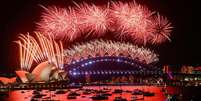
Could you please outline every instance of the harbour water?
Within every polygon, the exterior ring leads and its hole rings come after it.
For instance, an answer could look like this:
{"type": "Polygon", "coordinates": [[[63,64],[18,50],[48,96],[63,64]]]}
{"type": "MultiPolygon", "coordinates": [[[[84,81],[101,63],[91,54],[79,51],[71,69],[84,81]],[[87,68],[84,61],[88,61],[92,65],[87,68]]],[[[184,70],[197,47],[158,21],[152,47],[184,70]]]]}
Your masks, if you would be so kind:
{"type": "MultiPolygon", "coordinates": [[[[134,95],[138,98],[144,98],[144,100],[139,100],[142,101],[166,101],[168,97],[162,89],[162,87],[152,86],[114,86],[86,86],[82,88],[85,89],[99,90],[105,88],[110,89],[109,93],[113,94],[107,98],[109,99],[101,101],[113,101],[115,98],[116,97],[120,96],[127,99],[127,101],[131,101],[131,97],[133,96],[130,91],[137,89],[149,92],[152,92],[156,95],[152,96],[148,96],[138,95],[134,95]],[[122,89],[123,91],[123,92],[119,94],[113,93],[112,92],[116,89],[122,89]]],[[[41,94],[43,94],[43,96],[38,98],[34,98],[34,100],[41,101],[48,101],[52,100],[61,101],[92,101],[91,97],[94,95],[95,95],[95,93],[85,94],[83,94],[83,90],[77,89],[64,89],[62,90],[66,92],[62,94],[54,94],[58,91],[56,90],[43,90],[37,91],[41,94]],[[73,91],[75,91],[81,95],[76,97],[76,99],[67,99],[67,95],[73,91]]],[[[9,92],[9,96],[4,100],[8,101],[29,101],[33,100],[34,93],[34,90],[17,90],[9,92]]],[[[177,88],[173,87],[167,87],[166,89],[169,95],[170,94],[178,94],[179,92],[179,90],[177,88]]]]}

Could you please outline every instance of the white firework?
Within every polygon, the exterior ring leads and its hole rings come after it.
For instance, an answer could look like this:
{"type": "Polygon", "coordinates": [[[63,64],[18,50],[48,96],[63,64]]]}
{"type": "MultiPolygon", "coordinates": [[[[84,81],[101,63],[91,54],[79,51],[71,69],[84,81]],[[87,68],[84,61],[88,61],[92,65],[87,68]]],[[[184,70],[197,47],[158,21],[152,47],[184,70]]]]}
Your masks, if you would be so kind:
{"type": "Polygon", "coordinates": [[[142,48],[139,47],[131,44],[129,43],[115,42],[111,41],[95,40],[94,41],[86,42],[88,43],[74,45],[72,48],[64,50],[65,59],[65,63],[69,63],[73,60],[75,59],[76,60],[80,59],[81,57],[84,58],[88,58],[88,56],[96,57],[97,54],[101,55],[99,56],[104,56],[106,53],[111,56],[113,55],[118,56],[119,54],[123,54],[125,56],[131,56],[132,59],[137,59],[141,62],[146,62],[144,63],[149,64],[155,62],[159,60],[157,55],[153,52],[148,49],[142,47],[142,48]]]}
{"type": "Polygon", "coordinates": [[[63,52],[63,46],[61,42],[59,44],[57,43],[52,39],[51,38],[49,39],[43,35],[39,33],[35,33],[37,37],[37,38],[32,37],[34,36],[26,35],[22,35],[22,33],[19,37],[19,40],[15,42],[19,44],[20,53],[20,57],[21,69],[28,71],[29,71],[31,67],[33,62],[40,63],[46,61],[50,62],[48,63],[53,63],[56,67],[61,68],[63,68],[63,52]]]}

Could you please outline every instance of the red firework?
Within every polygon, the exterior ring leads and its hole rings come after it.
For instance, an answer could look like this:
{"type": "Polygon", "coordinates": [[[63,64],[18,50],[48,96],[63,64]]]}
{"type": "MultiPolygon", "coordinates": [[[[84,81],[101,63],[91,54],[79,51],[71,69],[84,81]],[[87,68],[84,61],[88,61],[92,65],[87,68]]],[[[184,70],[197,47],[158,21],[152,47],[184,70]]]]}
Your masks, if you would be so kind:
{"type": "Polygon", "coordinates": [[[150,32],[152,31],[151,24],[152,20],[151,22],[150,16],[154,13],[150,11],[145,7],[143,7],[139,5],[134,2],[128,3],[117,2],[112,4],[111,15],[115,20],[113,24],[114,30],[115,28],[119,35],[119,37],[124,36],[127,34],[126,36],[132,36],[130,37],[138,43],[143,43],[145,44],[148,40],[150,36],[150,32]]]}
{"type": "Polygon", "coordinates": [[[168,21],[166,17],[160,16],[158,12],[157,15],[154,17],[152,23],[153,21],[153,31],[154,31],[152,35],[151,42],[154,44],[161,43],[167,40],[171,41],[170,37],[170,33],[171,33],[173,27],[172,27],[170,22],[168,21]]]}
{"type": "Polygon", "coordinates": [[[45,12],[43,12],[41,21],[38,24],[38,30],[53,37],[57,39],[65,39],[66,41],[66,38],[71,41],[75,39],[79,34],[79,30],[78,26],[79,26],[77,18],[76,11],[73,9],[69,7],[68,9],[63,8],[53,7],[47,8],[43,7],[45,10],[45,12]]]}
{"type": "Polygon", "coordinates": [[[86,33],[93,34],[93,36],[99,37],[97,36],[103,36],[108,29],[109,25],[110,18],[109,20],[108,16],[109,10],[107,7],[99,7],[95,5],[91,5],[84,3],[82,5],[78,5],[79,16],[80,22],[79,21],[80,27],[81,30],[82,28],[82,32],[86,34],[86,33]]]}
{"type": "Polygon", "coordinates": [[[93,4],[91,5],[84,3],[80,5],[75,3],[77,7],[73,9],[71,8],[66,9],[64,8],[59,8],[53,7],[49,8],[45,8],[45,12],[43,13],[41,21],[38,23],[38,27],[39,31],[40,31],[58,39],[68,39],[72,41],[78,37],[79,37],[83,32],[85,36],[91,35],[97,37],[103,36],[108,30],[117,33],[116,36],[122,39],[125,37],[129,37],[137,43],[140,44],[152,43],[150,44],[158,44],[170,39],[171,28],[172,29],[171,25],[166,18],[159,15],[159,14],[155,16],[154,12],[153,12],[142,6],[134,2],[125,3],[121,2],[113,2],[111,5],[106,7],[102,6],[97,6],[93,4]]]}

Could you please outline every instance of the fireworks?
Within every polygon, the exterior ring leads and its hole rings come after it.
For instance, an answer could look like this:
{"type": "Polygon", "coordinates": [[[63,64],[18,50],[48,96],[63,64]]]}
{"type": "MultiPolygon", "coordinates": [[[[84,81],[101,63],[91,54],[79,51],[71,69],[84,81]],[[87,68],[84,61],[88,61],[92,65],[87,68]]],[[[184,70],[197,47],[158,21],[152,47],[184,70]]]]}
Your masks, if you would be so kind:
{"type": "Polygon", "coordinates": [[[147,64],[152,63],[158,61],[158,56],[148,49],[138,47],[128,43],[123,43],[110,41],[96,40],[95,41],[91,41],[87,43],[82,44],[78,44],[73,47],[73,48],[65,50],[64,52],[66,59],[66,63],[68,63],[72,61],[73,59],[77,60],[81,58],[81,57],[88,58],[88,56],[96,57],[96,54],[100,54],[100,56],[104,56],[106,53],[110,56],[114,55],[117,56],[120,54],[123,54],[124,56],[128,56],[130,55],[132,59],[139,59],[140,62],[145,62],[147,64]]]}
{"type": "Polygon", "coordinates": [[[31,65],[34,61],[40,63],[46,60],[54,64],[58,67],[63,68],[63,60],[64,53],[68,63],[73,59],[78,59],[82,57],[94,56],[94,57],[98,54],[103,55],[107,53],[110,55],[116,54],[115,55],[123,54],[125,56],[130,56],[134,59],[138,59],[142,62],[144,61],[148,64],[153,62],[158,61],[158,56],[149,50],[144,48],[140,48],[131,44],[117,42],[97,40],[82,44],[75,45],[73,48],[65,50],[64,52],[62,44],[60,42],[59,44],[54,41],[57,39],[62,39],[66,40],[73,41],[82,35],[86,36],[90,35],[97,38],[106,34],[106,32],[112,32],[114,36],[118,36],[118,38],[123,39],[124,37],[132,39],[135,43],[140,44],[146,45],[148,43],[155,44],[159,44],[166,41],[166,40],[170,40],[170,35],[173,28],[167,18],[162,16],[158,13],[151,11],[146,7],[138,4],[135,1],[126,3],[122,2],[114,2],[110,3],[106,6],[99,6],[92,4],[85,4],[87,3],[78,4],[74,3],[77,6],[65,8],[53,7],[43,7],[44,11],[42,14],[40,22],[38,22],[38,28],[37,30],[45,34],[36,33],[37,39],[32,36],[26,35],[21,35],[19,41],[15,41],[20,45],[20,55],[21,65],[22,69],[30,70],[31,65]]]}
{"type": "Polygon", "coordinates": [[[125,3],[119,2],[117,3],[113,3],[112,6],[111,14],[113,18],[114,19],[116,20],[114,24],[116,28],[115,28],[120,37],[124,35],[125,34],[132,37],[136,42],[139,42],[146,43],[148,38],[150,34],[151,28],[151,19],[148,18],[153,14],[153,13],[146,8],[139,5],[134,2],[130,3],[125,3]]]}
{"type": "Polygon", "coordinates": [[[20,36],[21,40],[22,41],[16,41],[17,44],[19,44],[20,60],[20,66],[22,70],[24,70],[28,71],[30,69],[33,62],[33,59],[31,55],[33,51],[34,47],[33,46],[32,47],[28,36],[26,37],[22,36],[21,38],[20,36]],[[28,50],[31,49],[30,51],[28,50]]]}
{"type": "Polygon", "coordinates": [[[47,59],[49,63],[52,63],[57,66],[55,67],[62,68],[63,68],[63,47],[61,41],[60,44],[56,43],[53,39],[49,39],[43,35],[39,33],[35,33],[37,37],[37,39],[32,36],[26,35],[22,35],[22,33],[19,37],[20,40],[16,41],[16,43],[18,43],[20,47],[20,58],[21,68],[24,70],[29,71],[34,60],[37,63],[42,63],[40,62],[47,61],[47,59]]]}
{"type": "Polygon", "coordinates": [[[93,4],[91,5],[85,3],[81,4],[76,4],[76,7],[72,7],[67,9],[55,7],[45,8],[45,12],[43,13],[41,21],[38,24],[38,29],[43,32],[55,38],[62,39],[68,39],[72,41],[82,35],[88,36],[90,34],[96,37],[103,36],[108,31],[114,32],[116,37],[117,35],[121,40],[123,37],[127,37],[133,40],[134,42],[145,45],[146,43],[157,44],[161,43],[167,40],[170,40],[169,37],[172,29],[171,24],[166,18],[159,15],[149,10],[144,6],[142,6],[134,2],[122,3],[124,2],[113,2],[109,5],[105,6],[97,6],[93,4]]]}
{"type": "Polygon", "coordinates": [[[45,10],[45,12],[43,12],[42,18],[40,22],[36,24],[38,24],[38,30],[42,32],[43,33],[47,34],[56,39],[61,39],[68,40],[72,41],[73,40],[80,35],[80,31],[78,27],[79,26],[76,14],[77,14],[75,10],[69,7],[68,9],[63,8],[53,7],[47,8],[43,7],[45,10]]]}
{"type": "Polygon", "coordinates": [[[159,43],[163,42],[167,39],[170,41],[169,35],[170,37],[171,29],[174,27],[171,27],[171,23],[168,22],[170,21],[166,20],[168,19],[164,17],[159,15],[159,14],[158,12],[157,16],[155,16],[153,20],[154,20],[153,23],[153,30],[154,28],[153,33],[152,40],[151,38],[152,43],[159,43]]]}
{"type": "Polygon", "coordinates": [[[80,25],[83,33],[89,33],[90,35],[90,31],[93,35],[95,32],[95,36],[103,36],[101,35],[106,33],[104,32],[106,32],[108,27],[109,27],[109,21],[110,19],[108,17],[109,10],[107,7],[106,9],[102,7],[100,7],[93,5],[89,5],[85,3],[84,4],[79,6],[79,11],[80,25]]]}

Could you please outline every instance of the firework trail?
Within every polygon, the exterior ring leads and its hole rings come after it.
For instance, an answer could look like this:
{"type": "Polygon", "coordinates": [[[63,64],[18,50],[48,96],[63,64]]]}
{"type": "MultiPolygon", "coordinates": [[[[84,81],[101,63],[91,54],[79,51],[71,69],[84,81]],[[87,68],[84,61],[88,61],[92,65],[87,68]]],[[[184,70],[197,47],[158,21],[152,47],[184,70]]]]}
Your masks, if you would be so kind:
{"type": "Polygon", "coordinates": [[[61,42],[59,44],[57,43],[52,39],[51,38],[49,39],[43,35],[39,33],[35,33],[37,37],[38,38],[33,38],[35,37],[28,35],[30,34],[26,35],[21,34],[18,41],[15,42],[19,44],[20,54],[20,63],[21,69],[28,71],[29,71],[34,60],[36,63],[40,63],[48,60],[49,63],[52,63],[57,66],[55,67],[62,68],[63,68],[63,46],[61,42]]]}
{"type": "Polygon", "coordinates": [[[115,56],[119,56],[119,54],[123,54],[124,56],[128,56],[130,55],[132,59],[137,59],[141,62],[145,62],[147,64],[155,62],[159,60],[157,55],[153,52],[148,49],[138,47],[128,43],[115,42],[111,41],[95,40],[96,41],[92,41],[82,44],[78,44],[71,48],[66,50],[64,50],[64,54],[66,58],[65,59],[65,63],[70,63],[73,59],[78,60],[82,57],[87,58],[88,58],[88,56],[96,57],[97,54],[100,54],[100,56],[104,56],[106,53],[110,56],[115,55],[115,56]]]}
{"type": "MultiPolygon", "coordinates": [[[[32,59],[31,55],[33,51],[32,50],[30,51],[27,50],[31,47],[32,47],[30,43],[31,42],[25,39],[20,40],[22,41],[14,41],[18,44],[19,44],[20,59],[20,66],[22,70],[24,70],[28,71],[30,69],[33,62],[33,57],[32,59]]],[[[27,38],[29,38],[28,36],[27,38]]]]}

